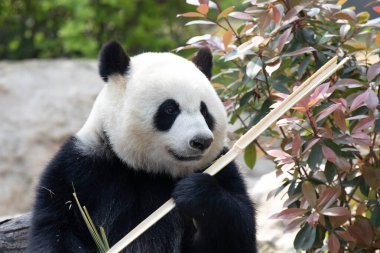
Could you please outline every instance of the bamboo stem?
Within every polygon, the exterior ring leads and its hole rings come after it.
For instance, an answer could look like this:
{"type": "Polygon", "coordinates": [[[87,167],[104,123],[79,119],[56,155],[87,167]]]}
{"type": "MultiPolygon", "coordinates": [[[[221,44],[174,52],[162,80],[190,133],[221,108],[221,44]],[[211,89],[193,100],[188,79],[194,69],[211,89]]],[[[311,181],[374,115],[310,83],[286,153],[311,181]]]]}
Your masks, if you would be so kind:
{"type": "MultiPolygon", "coordinates": [[[[276,121],[287,111],[329,77],[345,64],[349,58],[345,58],[337,65],[337,57],[334,57],[324,65],[282,102],[279,106],[274,109],[257,124],[251,128],[248,132],[241,137],[227,153],[218,159],[206,170],[203,172],[214,175],[224,168],[228,164],[235,159],[237,155],[241,153],[247,146],[276,121]]],[[[110,249],[107,253],[118,253],[126,247],[148,229],[173,209],[175,206],[174,200],[171,198],[142,222],[132,230],[123,238],[110,249]]]]}

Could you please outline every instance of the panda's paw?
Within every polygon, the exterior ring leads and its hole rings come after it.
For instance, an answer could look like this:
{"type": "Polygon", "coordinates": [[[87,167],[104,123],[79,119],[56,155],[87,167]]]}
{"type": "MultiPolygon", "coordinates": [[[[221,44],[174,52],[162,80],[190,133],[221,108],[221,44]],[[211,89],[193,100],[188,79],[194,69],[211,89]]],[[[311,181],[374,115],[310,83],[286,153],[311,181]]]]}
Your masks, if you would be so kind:
{"type": "Polygon", "coordinates": [[[173,192],[172,197],[174,198],[176,205],[180,212],[191,217],[197,218],[201,218],[208,215],[212,215],[214,207],[213,202],[220,196],[221,190],[217,180],[208,174],[196,173],[180,180],[176,185],[173,192]]]}

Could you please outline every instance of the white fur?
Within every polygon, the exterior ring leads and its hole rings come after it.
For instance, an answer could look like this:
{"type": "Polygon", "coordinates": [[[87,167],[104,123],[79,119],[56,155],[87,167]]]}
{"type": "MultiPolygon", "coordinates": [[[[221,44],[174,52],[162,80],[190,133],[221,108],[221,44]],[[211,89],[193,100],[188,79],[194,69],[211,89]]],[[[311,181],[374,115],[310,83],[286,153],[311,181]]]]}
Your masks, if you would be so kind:
{"type": "Polygon", "coordinates": [[[84,144],[84,149],[96,150],[103,130],[107,133],[112,147],[117,156],[133,168],[157,173],[164,172],[169,173],[175,177],[185,175],[195,170],[205,168],[216,158],[223,148],[226,128],[226,114],[224,107],[209,81],[203,74],[192,62],[170,53],[145,53],[131,58],[130,67],[127,75],[124,79],[119,75],[113,76],[110,82],[106,84],[96,100],[90,115],[84,126],[77,134],[78,139],[84,144]],[[156,130],[153,123],[154,116],[160,104],[170,98],[175,100],[180,104],[181,112],[169,131],[163,132],[156,130]],[[198,134],[213,136],[214,140],[201,159],[197,161],[177,161],[167,150],[172,149],[182,155],[193,155],[189,145],[189,140],[198,134]],[[209,130],[205,121],[199,110],[201,101],[205,102],[210,113],[215,118],[215,127],[213,133],[209,130]]]}

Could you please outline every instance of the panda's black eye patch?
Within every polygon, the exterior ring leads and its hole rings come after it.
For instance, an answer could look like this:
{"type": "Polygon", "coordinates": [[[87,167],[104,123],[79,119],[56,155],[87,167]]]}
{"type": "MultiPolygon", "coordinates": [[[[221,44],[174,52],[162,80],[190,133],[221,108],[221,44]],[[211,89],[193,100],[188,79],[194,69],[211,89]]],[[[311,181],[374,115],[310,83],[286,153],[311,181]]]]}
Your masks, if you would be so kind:
{"type": "Polygon", "coordinates": [[[166,131],[170,129],[177,117],[180,113],[180,108],[178,103],[173,99],[167,99],[160,105],[154,117],[154,125],[158,130],[162,131],[166,131]]]}
{"type": "Polygon", "coordinates": [[[204,117],[207,124],[210,130],[213,131],[215,126],[215,120],[211,114],[209,112],[206,104],[202,101],[200,105],[200,111],[203,116],[204,117]]]}

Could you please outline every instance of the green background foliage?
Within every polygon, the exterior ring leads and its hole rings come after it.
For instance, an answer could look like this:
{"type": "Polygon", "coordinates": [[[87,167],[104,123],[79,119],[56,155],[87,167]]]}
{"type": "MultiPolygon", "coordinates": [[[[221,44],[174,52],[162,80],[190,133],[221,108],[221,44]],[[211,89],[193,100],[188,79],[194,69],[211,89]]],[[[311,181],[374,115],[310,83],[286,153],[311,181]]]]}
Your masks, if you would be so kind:
{"type": "Polygon", "coordinates": [[[40,0],[36,1],[28,0],[1,0],[0,5],[0,59],[48,58],[61,57],[81,57],[92,58],[96,57],[102,44],[113,39],[120,41],[128,50],[132,54],[147,51],[168,51],[183,43],[185,39],[193,31],[190,29],[183,30],[183,21],[176,18],[176,14],[191,8],[186,5],[185,1],[169,0],[165,1],[145,0],[132,1],[128,0],[40,0]],[[183,36],[186,31],[187,36],[183,36]]]}

